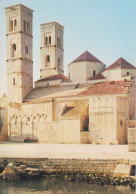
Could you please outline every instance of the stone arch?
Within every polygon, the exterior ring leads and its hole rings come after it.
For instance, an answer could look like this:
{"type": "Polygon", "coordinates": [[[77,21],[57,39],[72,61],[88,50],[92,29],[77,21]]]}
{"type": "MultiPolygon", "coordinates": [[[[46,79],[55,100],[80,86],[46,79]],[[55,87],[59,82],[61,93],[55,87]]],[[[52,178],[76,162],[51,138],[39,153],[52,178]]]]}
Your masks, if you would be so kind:
{"type": "Polygon", "coordinates": [[[27,125],[31,123],[32,123],[32,119],[30,115],[27,115],[26,119],[26,123],[27,125]]]}
{"type": "Polygon", "coordinates": [[[32,117],[32,122],[35,123],[37,122],[37,117],[38,116],[34,115],[32,117]]]}
{"type": "Polygon", "coordinates": [[[19,125],[21,124],[22,120],[20,115],[18,116],[17,116],[16,120],[16,124],[19,125]]]}
{"type": "Polygon", "coordinates": [[[18,117],[19,116],[15,116],[15,125],[17,125],[18,117]]]}
{"type": "Polygon", "coordinates": [[[23,125],[26,125],[26,116],[25,115],[21,117],[21,121],[23,125]]]}
{"type": "Polygon", "coordinates": [[[9,122],[9,124],[14,125],[15,123],[15,118],[16,120],[15,116],[11,116],[9,122]]]}
{"type": "Polygon", "coordinates": [[[41,115],[38,115],[38,122],[42,122],[43,118],[43,114],[39,114],[41,115]]]}
{"type": "Polygon", "coordinates": [[[44,115],[44,121],[46,121],[48,116],[49,115],[44,115]]]}

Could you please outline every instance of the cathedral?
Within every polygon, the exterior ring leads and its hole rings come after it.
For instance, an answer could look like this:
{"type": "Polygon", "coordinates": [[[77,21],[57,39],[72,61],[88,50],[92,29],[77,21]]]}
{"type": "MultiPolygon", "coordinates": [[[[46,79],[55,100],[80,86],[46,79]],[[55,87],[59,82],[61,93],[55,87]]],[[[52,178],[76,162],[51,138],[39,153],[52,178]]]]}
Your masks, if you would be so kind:
{"type": "Polygon", "coordinates": [[[40,25],[41,34],[40,47],[40,76],[39,80],[35,81],[33,87],[33,33],[32,29],[33,21],[33,10],[21,4],[6,7],[6,21],[7,67],[7,96],[3,95],[0,99],[0,141],[10,141],[23,142],[27,140],[34,140],[40,143],[55,144],[127,144],[128,140],[128,130],[130,126],[135,120],[135,79],[136,67],[121,57],[108,67],[97,58],[87,51],[84,52],[67,66],[68,70],[68,76],[64,76],[64,56],[63,33],[64,27],[60,24],[56,22],[45,23],[40,25]]]}

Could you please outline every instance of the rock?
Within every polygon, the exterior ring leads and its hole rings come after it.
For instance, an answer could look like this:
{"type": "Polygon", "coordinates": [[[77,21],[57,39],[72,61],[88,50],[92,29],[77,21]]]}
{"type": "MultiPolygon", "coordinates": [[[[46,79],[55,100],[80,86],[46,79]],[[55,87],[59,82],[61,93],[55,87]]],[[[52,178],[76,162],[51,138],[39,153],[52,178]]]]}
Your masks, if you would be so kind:
{"type": "Polygon", "coordinates": [[[11,167],[13,166],[13,163],[9,163],[8,166],[11,167]]]}
{"type": "Polygon", "coordinates": [[[20,168],[25,169],[27,168],[27,165],[20,165],[20,168]]]}
{"type": "Polygon", "coordinates": [[[4,180],[15,180],[19,179],[19,177],[14,167],[13,168],[13,164],[12,166],[7,166],[0,175],[0,177],[4,180]]]}

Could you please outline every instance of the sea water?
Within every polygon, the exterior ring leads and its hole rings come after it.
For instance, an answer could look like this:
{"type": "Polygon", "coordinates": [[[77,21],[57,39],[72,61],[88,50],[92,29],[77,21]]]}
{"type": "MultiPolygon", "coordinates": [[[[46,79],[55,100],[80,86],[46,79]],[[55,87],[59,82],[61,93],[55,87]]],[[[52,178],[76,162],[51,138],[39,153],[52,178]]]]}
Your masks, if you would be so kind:
{"type": "Polygon", "coordinates": [[[73,182],[69,182],[57,179],[49,179],[43,178],[45,179],[35,180],[27,180],[9,181],[5,181],[1,180],[0,183],[0,194],[46,194],[89,194],[87,193],[96,194],[128,194],[135,193],[134,189],[133,191],[129,186],[122,186],[104,185],[104,186],[93,184],[89,184],[81,182],[76,182],[78,181],[73,182]]]}

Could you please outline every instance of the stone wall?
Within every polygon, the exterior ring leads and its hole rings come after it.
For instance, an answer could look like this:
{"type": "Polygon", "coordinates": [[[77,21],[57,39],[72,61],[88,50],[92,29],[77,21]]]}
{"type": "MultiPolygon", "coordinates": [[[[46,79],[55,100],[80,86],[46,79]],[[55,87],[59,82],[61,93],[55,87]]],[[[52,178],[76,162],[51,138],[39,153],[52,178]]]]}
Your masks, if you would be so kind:
{"type": "Polygon", "coordinates": [[[121,69],[111,69],[113,70],[108,70],[101,73],[106,77],[106,79],[107,81],[111,81],[115,80],[113,81],[120,80],[121,80],[121,69]],[[116,75],[116,76],[115,77],[115,75],[116,75]]]}
{"type": "Polygon", "coordinates": [[[89,121],[90,141],[91,143],[102,144],[126,144],[127,142],[127,122],[126,124],[127,116],[127,107],[126,98],[122,96],[106,95],[96,95],[98,96],[94,96],[90,97],[89,112],[89,121]]]}
{"type": "Polygon", "coordinates": [[[49,143],[80,143],[80,119],[63,120],[57,121],[53,121],[53,118],[52,103],[46,103],[44,104],[31,104],[25,105],[21,108],[18,107],[17,106],[15,110],[15,104],[11,105],[14,106],[9,108],[9,137],[10,141],[24,141],[24,139],[29,137],[30,138],[36,139],[40,142],[49,143]]]}
{"type": "Polygon", "coordinates": [[[128,117],[127,112],[127,100],[126,98],[118,97],[116,99],[116,135],[118,144],[127,144],[127,115],[128,117]]]}
{"type": "Polygon", "coordinates": [[[131,152],[136,152],[136,128],[128,128],[128,151],[131,152]]]}
{"type": "Polygon", "coordinates": [[[8,110],[7,112],[8,100],[7,98],[4,94],[4,96],[0,98],[0,141],[7,141],[8,139],[8,110]]]}
{"type": "Polygon", "coordinates": [[[78,83],[86,82],[87,79],[91,77],[93,77],[93,72],[95,69],[96,75],[100,73],[105,67],[106,66],[102,63],[90,62],[83,61],[85,62],[76,62],[72,63],[69,65],[68,66],[68,76],[72,81],[72,82],[76,83],[80,82],[78,83]]]}
{"type": "Polygon", "coordinates": [[[117,144],[116,131],[116,98],[115,96],[105,95],[101,96],[94,96],[90,97],[89,106],[89,124],[90,138],[91,142],[89,143],[102,144],[117,144]],[[112,136],[111,134],[112,131],[112,136]]]}
{"type": "Polygon", "coordinates": [[[16,159],[8,159],[4,158],[3,160],[1,157],[0,162],[4,160],[6,164],[12,162],[19,165],[22,164],[26,165],[29,167],[37,168],[41,168],[45,169],[47,173],[54,172],[58,173],[59,172],[73,172],[90,173],[94,172],[95,173],[100,173],[111,174],[113,175],[116,168],[118,164],[126,164],[126,163],[130,165],[128,160],[120,159],[90,159],[92,158],[84,159],[51,159],[47,158],[39,159],[16,159]]]}
{"type": "Polygon", "coordinates": [[[136,80],[134,80],[133,84],[129,91],[128,100],[129,112],[128,110],[129,118],[130,119],[135,119],[136,113],[135,114],[136,108],[136,80]]]}
{"type": "Polygon", "coordinates": [[[6,109],[1,109],[0,107],[0,141],[8,141],[8,114],[6,109]]]}

